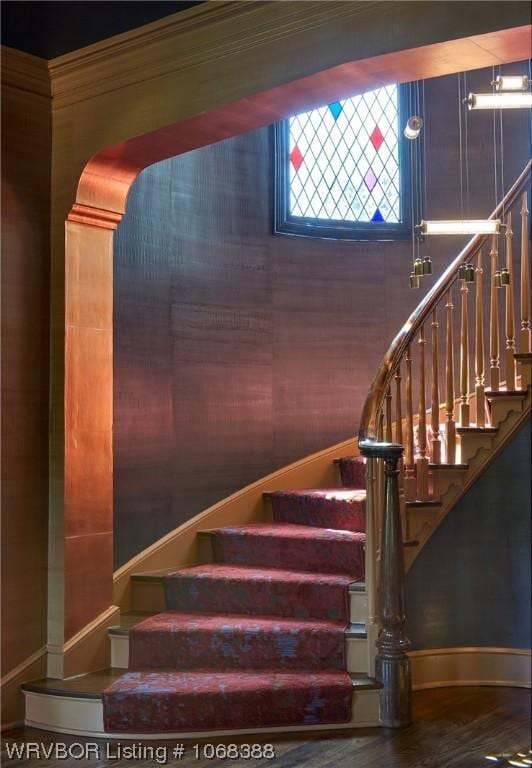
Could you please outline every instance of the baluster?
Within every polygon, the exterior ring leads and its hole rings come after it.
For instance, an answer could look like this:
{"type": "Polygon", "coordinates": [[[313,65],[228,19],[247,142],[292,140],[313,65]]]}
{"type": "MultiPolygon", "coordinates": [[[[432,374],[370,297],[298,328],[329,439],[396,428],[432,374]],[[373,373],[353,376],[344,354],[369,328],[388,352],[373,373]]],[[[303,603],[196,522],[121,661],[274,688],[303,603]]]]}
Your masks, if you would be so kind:
{"type": "Polygon", "coordinates": [[[505,329],[506,333],[505,364],[506,390],[514,390],[516,387],[516,361],[514,356],[516,352],[515,343],[514,295],[513,274],[513,257],[512,253],[513,233],[511,226],[511,211],[507,215],[507,224],[505,237],[506,239],[506,264],[509,276],[509,284],[506,285],[506,316],[505,329]]]}
{"type": "MultiPolygon", "coordinates": [[[[376,487],[376,494],[377,500],[375,520],[376,531],[380,532],[382,525],[384,506],[384,467],[382,459],[378,459],[376,463],[377,478],[376,487]]],[[[377,440],[381,443],[383,442],[384,428],[384,414],[381,409],[378,419],[377,436],[377,440]]],[[[377,548],[377,562],[380,556],[379,542],[379,538],[377,538],[376,546],[377,548]]]]}
{"type": "MultiPolygon", "coordinates": [[[[395,403],[396,415],[395,440],[396,444],[403,444],[402,404],[401,377],[400,365],[398,365],[395,371],[394,376],[396,387],[396,401],[395,403]]],[[[403,529],[406,533],[407,529],[406,508],[405,503],[404,480],[404,461],[402,456],[398,462],[399,474],[399,481],[401,508],[401,517],[403,529]]]]}
{"type": "Polygon", "coordinates": [[[477,256],[476,280],[475,289],[476,322],[475,347],[475,378],[476,384],[475,388],[476,398],[476,423],[477,427],[485,427],[485,397],[484,360],[483,299],[483,281],[482,254],[480,249],[477,256]]]}
{"type": "Polygon", "coordinates": [[[376,495],[377,475],[378,469],[377,465],[378,459],[368,456],[366,467],[366,532],[365,555],[365,576],[368,605],[368,622],[366,626],[368,638],[368,675],[375,675],[375,643],[378,636],[377,593],[378,587],[377,580],[379,573],[377,566],[377,551],[378,533],[376,525],[376,510],[377,502],[376,495]]]}
{"type": "Polygon", "coordinates": [[[413,417],[412,376],[412,365],[411,348],[408,344],[405,357],[406,367],[406,437],[404,461],[405,465],[405,476],[404,483],[405,499],[408,501],[416,499],[416,481],[414,463],[414,440],[413,417]]]}
{"type": "Polygon", "coordinates": [[[420,499],[428,499],[428,467],[427,444],[426,404],[425,391],[426,387],[425,378],[425,347],[426,343],[423,324],[420,329],[418,344],[419,344],[419,413],[418,436],[418,455],[416,461],[417,487],[417,497],[420,499]]]}
{"type": "Polygon", "coordinates": [[[402,404],[401,397],[402,399],[401,386],[401,378],[400,365],[398,365],[395,372],[394,377],[396,384],[396,444],[403,444],[402,414],[402,404]]]}
{"type": "Polygon", "coordinates": [[[522,202],[521,215],[522,219],[521,238],[521,317],[520,340],[520,353],[527,353],[531,351],[531,330],[530,307],[530,281],[529,248],[528,221],[527,196],[526,190],[522,196],[522,202]]]}
{"type": "Polygon", "coordinates": [[[454,399],[455,395],[454,372],[453,326],[453,311],[452,294],[450,289],[447,295],[447,302],[446,306],[447,312],[446,343],[446,415],[445,432],[447,447],[447,463],[454,464],[456,460],[456,428],[454,418],[454,399]]]}
{"type": "Polygon", "coordinates": [[[385,397],[386,409],[386,441],[390,443],[393,441],[392,430],[392,397],[391,386],[387,392],[385,397]]]}
{"type": "Polygon", "coordinates": [[[469,340],[468,317],[468,288],[465,279],[460,286],[461,297],[461,336],[460,359],[460,425],[464,427],[469,426],[470,420],[469,395],[469,340]]]}
{"type": "Polygon", "coordinates": [[[440,415],[439,370],[438,333],[439,324],[437,318],[437,310],[435,307],[432,312],[431,333],[432,361],[431,420],[431,452],[432,462],[437,464],[441,463],[441,436],[439,422],[440,415]]]}
{"type": "Polygon", "coordinates": [[[498,250],[497,243],[497,235],[493,235],[492,242],[492,247],[490,251],[491,265],[491,283],[490,306],[490,387],[494,392],[499,390],[500,377],[499,362],[499,332],[498,309],[498,296],[497,287],[495,281],[495,273],[497,269],[498,250]]]}

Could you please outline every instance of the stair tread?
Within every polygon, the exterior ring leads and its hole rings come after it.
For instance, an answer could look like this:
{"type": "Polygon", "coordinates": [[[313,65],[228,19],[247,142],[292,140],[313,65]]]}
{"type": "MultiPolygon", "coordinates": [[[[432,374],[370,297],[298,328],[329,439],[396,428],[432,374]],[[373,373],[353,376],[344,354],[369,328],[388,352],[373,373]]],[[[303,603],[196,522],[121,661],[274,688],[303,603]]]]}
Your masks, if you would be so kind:
{"type": "Polygon", "coordinates": [[[309,496],[317,498],[345,501],[361,501],[366,499],[366,490],[361,489],[339,488],[336,487],[327,489],[321,488],[297,489],[290,489],[267,492],[263,495],[267,497],[284,496],[304,497],[309,496]]]}
{"type": "Polygon", "coordinates": [[[406,501],[406,507],[410,508],[433,507],[442,507],[442,501],[432,500],[412,500],[410,501],[406,501]]]}
{"type": "Polygon", "coordinates": [[[487,427],[468,426],[468,427],[457,425],[455,430],[460,434],[494,434],[498,431],[497,427],[485,426],[487,427]]]}
{"type": "Polygon", "coordinates": [[[459,470],[466,470],[469,468],[469,464],[465,463],[429,463],[429,469],[435,470],[433,469],[452,470],[454,469],[459,470]]]}
{"type": "Polygon", "coordinates": [[[237,526],[231,526],[215,529],[210,529],[208,533],[221,536],[238,534],[265,537],[292,539],[302,539],[328,541],[335,540],[341,541],[362,542],[366,539],[365,533],[355,532],[340,529],[324,528],[280,522],[282,523],[254,523],[237,526]]]}
{"type": "Polygon", "coordinates": [[[296,628],[315,627],[326,630],[331,629],[337,630],[339,626],[343,626],[344,622],[338,622],[322,619],[302,619],[274,616],[255,616],[244,614],[219,614],[183,612],[170,610],[149,617],[134,628],[144,631],[175,630],[183,630],[188,631],[192,626],[201,629],[216,629],[225,624],[239,625],[244,629],[251,627],[259,627],[265,629],[279,628],[281,630],[288,630],[296,628]]]}
{"type": "Polygon", "coordinates": [[[487,389],[489,390],[485,390],[485,395],[488,399],[492,398],[505,397],[513,397],[521,399],[525,399],[527,396],[527,391],[522,389],[502,390],[491,390],[487,389]]]}
{"type": "MultiPolygon", "coordinates": [[[[21,684],[22,691],[54,696],[102,700],[103,691],[124,675],[124,669],[108,668],[100,671],[65,679],[43,678],[21,684]]],[[[351,684],[353,688],[358,690],[371,689],[378,689],[383,686],[374,678],[362,674],[351,677],[351,684]]],[[[202,674],[213,674],[208,670],[202,674]]],[[[197,670],[188,674],[198,674],[197,670]]],[[[285,675],[284,671],[277,674],[285,675]]]]}
{"type": "Polygon", "coordinates": [[[124,674],[124,670],[117,668],[108,668],[100,671],[63,679],[45,678],[23,683],[21,689],[27,692],[43,693],[47,695],[76,697],[90,699],[100,699],[104,690],[124,674]]]}
{"type": "Polygon", "coordinates": [[[227,579],[232,577],[240,579],[245,578],[253,581],[280,582],[299,582],[339,584],[343,585],[356,581],[351,575],[332,573],[295,570],[227,564],[210,563],[198,565],[168,572],[167,577],[196,576],[200,578],[217,578],[221,577],[227,579]]]}
{"type": "MultiPolygon", "coordinates": [[[[321,619],[294,619],[277,616],[252,616],[244,614],[226,614],[188,613],[177,611],[166,611],[159,614],[149,614],[135,624],[122,627],[110,627],[107,633],[114,635],[129,636],[130,630],[137,627],[148,619],[152,619],[151,627],[143,626],[143,629],[151,629],[156,630],[159,624],[162,628],[163,622],[158,620],[164,616],[175,616],[177,626],[187,627],[196,623],[205,627],[214,626],[218,623],[232,622],[237,621],[243,625],[252,627],[257,626],[273,626],[285,629],[311,627],[317,627],[322,629],[337,628],[339,623],[343,626],[345,622],[337,622],[321,619]]],[[[363,622],[349,624],[345,631],[347,637],[367,638],[366,626],[363,622]]]]}

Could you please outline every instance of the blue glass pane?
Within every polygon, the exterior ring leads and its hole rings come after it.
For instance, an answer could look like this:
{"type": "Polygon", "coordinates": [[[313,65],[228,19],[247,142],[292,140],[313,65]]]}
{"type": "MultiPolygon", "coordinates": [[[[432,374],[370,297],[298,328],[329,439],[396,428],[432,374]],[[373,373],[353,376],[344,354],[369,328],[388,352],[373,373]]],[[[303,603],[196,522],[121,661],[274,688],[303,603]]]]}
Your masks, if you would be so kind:
{"type": "Polygon", "coordinates": [[[371,221],[376,222],[382,222],[385,220],[384,219],[379,209],[380,208],[377,208],[371,220],[371,221]]]}
{"type": "Polygon", "coordinates": [[[337,120],[343,109],[342,104],[339,102],[334,102],[328,105],[331,113],[333,116],[334,120],[337,120]]]}

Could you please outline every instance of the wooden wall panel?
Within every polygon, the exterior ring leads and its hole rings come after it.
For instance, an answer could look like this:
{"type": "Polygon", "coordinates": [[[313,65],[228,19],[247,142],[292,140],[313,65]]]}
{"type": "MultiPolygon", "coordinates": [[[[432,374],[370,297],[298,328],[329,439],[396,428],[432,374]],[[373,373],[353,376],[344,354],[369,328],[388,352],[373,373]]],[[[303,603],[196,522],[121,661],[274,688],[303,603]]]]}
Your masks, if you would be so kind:
{"type": "MultiPolygon", "coordinates": [[[[2,373],[1,381],[2,411],[1,453],[2,457],[2,600],[2,675],[7,674],[46,645],[48,508],[48,402],[49,353],[50,163],[51,132],[50,101],[33,82],[32,74],[40,75],[39,65],[29,56],[30,85],[23,91],[4,85],[2,92],[2,373]]],[[[2,720],[15,720],[22,713],[22,696],[15,691],[3,703],[2,720]]]]}
{"type": "MultiPolygon", "coordinates": [[[[356,433],[360,411],[372,378],[388,343],[423,295],[407,288],[411,243],[357,243],[271,235],[271,136],[267,127],[163,162],[144,170],[130,193],[127,212],[115,237],[115,387],[114,404],[115,476],[115,567],[172,528],[215,501],[276,468],[356,433]]],[[[434,218],[459,214],[457,76],[426,81],[427,144],[429,212],[434,218]]],[[[471,214],[485,215],[493,205],[493,185],[490,146],[492,126],[476,113],[468,116],[471,214]]],[[[526,160],[527,130],[523,114],[505,115],[505,167],[507,183],[514,178],[526,160]]],[[[461,243],[460,239],[434,239],[425,246],[439,274],[461,243]]],[[[491,69],[469,73],[469,82],[478,90],[491,80],[491,69]]]]}

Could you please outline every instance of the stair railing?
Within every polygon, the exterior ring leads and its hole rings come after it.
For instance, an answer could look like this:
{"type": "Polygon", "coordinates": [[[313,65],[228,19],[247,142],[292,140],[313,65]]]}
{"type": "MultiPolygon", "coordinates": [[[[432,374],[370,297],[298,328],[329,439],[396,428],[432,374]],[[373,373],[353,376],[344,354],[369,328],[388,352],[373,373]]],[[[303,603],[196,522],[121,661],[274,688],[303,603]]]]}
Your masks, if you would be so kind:
{"type": "Polygon", "coordinates": [[[501,388],[500,330],[505,330],[504,375],[507,389],[516,389],[515,352],[531,353],[529,234],[527,189],[530,185],[531,160],[489,218],[502,220],[505,262],[499,271],[499,235],[476,235],[455,258],[410,316],[390,346],[375,376],[363,409],[359,432],[359,450],[367,458],[366,545],[366,574],[368,605],[369,670],[384,684],[381,693],[381,718],[384,726],[403,726],[411,721],[410,693],[409,642],[404,633],[405,623],[403,533],[402,519],[407,501],[430,501],[429,464],[455,464],[461,461],[459,438],[468,431],[486,427],[486,395],[501,388]],[[516,341],[514,313],[515,303],[513,252],[512,210],[516,203],[521,203],[520,292],[520,330],[516,341]],[[488,240],[490,263],[489,351],[485,349],[484,284],[483,250],[488,240]],[[475,329],[471,334],[469,318],[470,294],[474,294],[475,329]],[[454,306],[460,306],[460,333],[454,333],[454,306]],[[415,384],[418,391],[419,411],[416,430],[413,406],[415,384]],[[489,391],[485,387],[484,357],[489,353],[489,391]],[[425,329],[430,317],[430,354],[426,355],[427,335],[425,329]],[[427,359],[430,372],[430,401],[427,405],[427,359]],[[470,395],[470,369],[474,369],[475,391],[470,395]],[[444,343],[439,347],[439,328],[445,328],[444,343]],[[395,442],[392,442],[392,414],[395,409],[395,442]],[[443,369],[445,386],[440,390],[440,365],[443,369]],[[499,289],[504,285],[505,300],[499,303],[499,289]],[[403,396],[401,371],[406,375],[405,392],[403,396]],[[457,415],[454,402],[458,393],[460,400],[457,415]],[[427,426],[427,407],[430,418],[427,426]]]}

